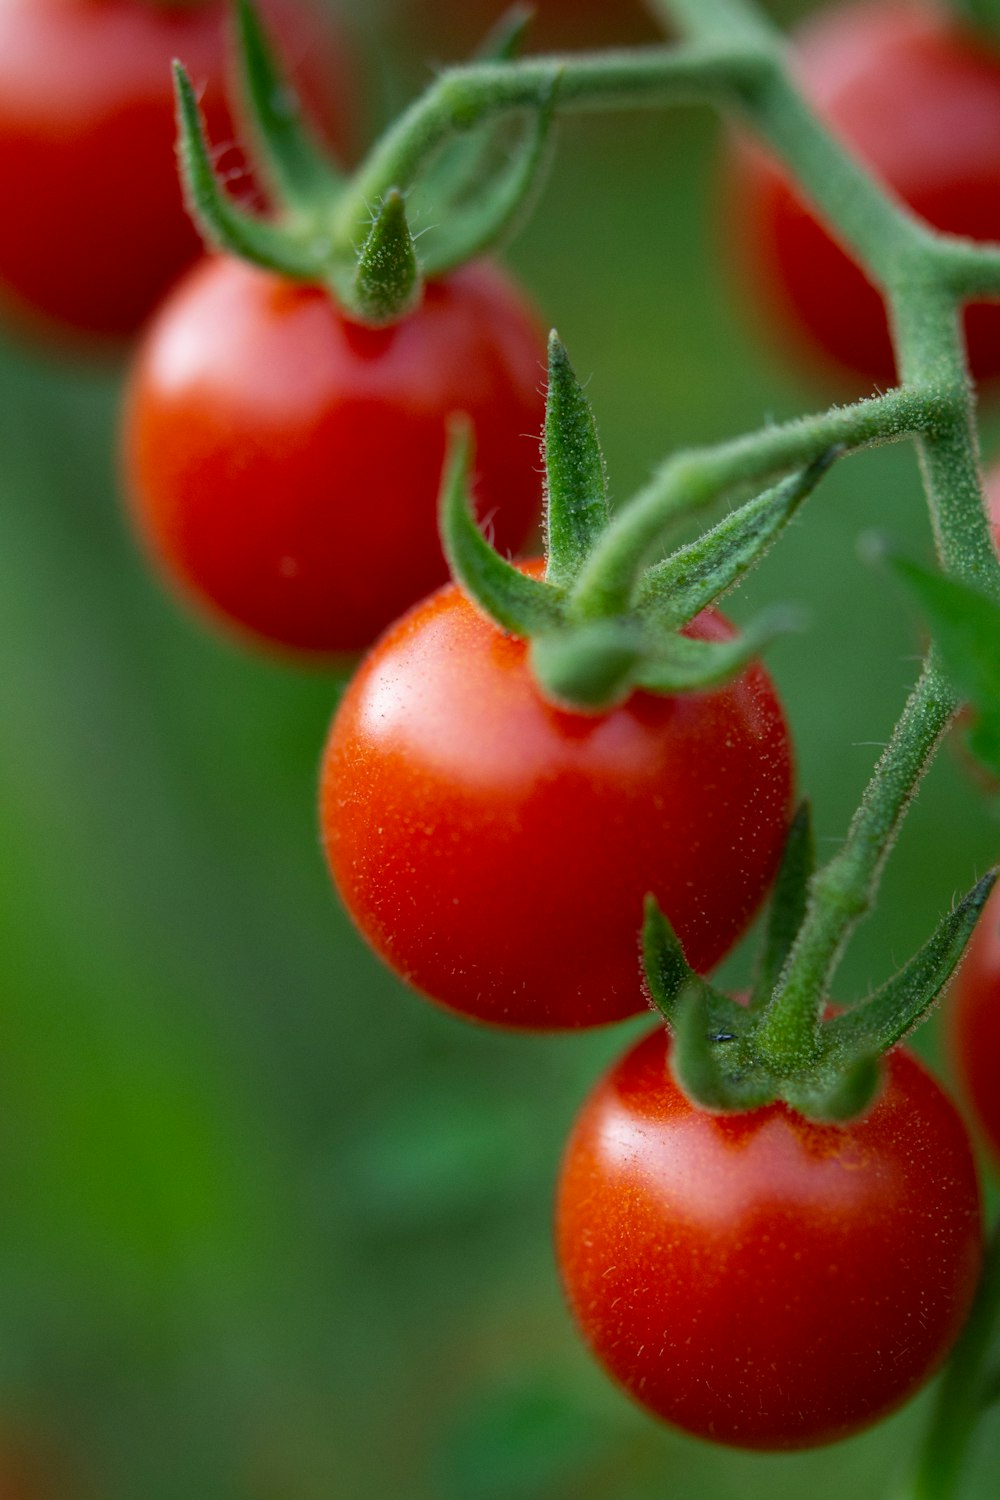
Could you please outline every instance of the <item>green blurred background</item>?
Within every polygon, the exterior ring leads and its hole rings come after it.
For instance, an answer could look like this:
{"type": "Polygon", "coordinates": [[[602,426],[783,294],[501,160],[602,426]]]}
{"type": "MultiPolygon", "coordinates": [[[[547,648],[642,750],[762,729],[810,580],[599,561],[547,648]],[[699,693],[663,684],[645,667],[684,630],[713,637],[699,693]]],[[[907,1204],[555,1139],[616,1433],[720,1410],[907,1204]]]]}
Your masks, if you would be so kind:
{"type": "MultiPolygon", "coordinates": [[[[321,861],[314,819],[315,768],[338,683],[248,657],[180,614],[142,564],[122,521],[114,448],[121,373],[6,340],[0,350],[0,965],[0,1430],[55,1457],[53,1495],[218,1500],[651,1500],[655,1497],[883,1497],[906,1463],[922,1418],[920,1402],[871,1435],[807,1457],[753,1458],[689,1442],[649,1421],[606,1383],[579,1346],[560,1298],[550,1245],[550,1200],[562,1142],[581,1094],[637,1027],[555,1040],[487,1034],[449,1018],[402,989],[361,946],[336,905],[321,861]]],[[[533,220],[508,255],[590,384],[618,500],[668,451],[826,404],[841,394],[764,346],[727,273],[717,176],[718,123],[702,111],[574,122],[562,128],[556,169],[533,220]]],[[[872,526],[929,547],[914,456],[903,447],[843,463],[731,610],[738,618],[772,598],[804,601],[813,626],[772,653],[826,850],[838,839],[913,677],[920,634],[896,586],[857,561],[857,536],[872,526]]],[[[841,995],[854,997],[900,962],[1000,847],[1000,823],[947,750],[929,779],[889,868],[879,917],[860,931],[841,974],[841,995]]],[[[365,65],[372,127],[428,76],[383,1],[344,9],[365,65]]],[[[1000,1436],[986,1429],[967,1494],[993,1497],[1000,1436]]],[[[746,948],[726,965],[735,982],[748,970],[746,948]]],[[[930,1056],[941,1046],[933,1024],[917,1043],[930,1056]]],[[[785,20],[811,7],[772,6],[785,20]]]]}

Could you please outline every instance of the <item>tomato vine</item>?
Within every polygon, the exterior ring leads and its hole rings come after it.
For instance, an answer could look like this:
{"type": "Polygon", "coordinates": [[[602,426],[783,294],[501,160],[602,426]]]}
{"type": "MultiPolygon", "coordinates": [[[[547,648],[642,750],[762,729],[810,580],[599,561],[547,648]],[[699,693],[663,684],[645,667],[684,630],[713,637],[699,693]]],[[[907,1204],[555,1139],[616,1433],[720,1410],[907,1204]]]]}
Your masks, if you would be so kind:
{"type": "MultiPolygon", "coordinates": [[[[816,869],[805,809],[792,825],[773,901],[760,977],[746,1005],[719,994],[690,964],[667,916],[651,903],[644,933],[649,994],[674,1033],[668,1066],[690,1108],[738,1116],[765,1109],[815,1132],[861,1121],[895,1066],[881,1059],[921,1019],[947,984],[995,880],[980,879],[900,973],[844,1015],[829,1015],[830,984],[853,929],[875,904],[883,868],[924,773],[967,693],[983,716],[976,746],[1000,759],[1000,710],[997,706],[1000,572],[983,502],[976,413],[960,316],[967,301],[1000,295],[1000,248],[936,231],[888,193],[822,124],[794,84],[781,37],[750,0],[653,0],[679,40],[671,45],[581,57],[516,59],[519,20],[480,61],[448,70],[386,133],[352,176],[332,167],[286,94],[250,0],[239,0],[244,86],[279,213],[267,220],[236,205],[218,182],[192,82],[177,68],[182,164],[188,197],[211,243],[279,276],[327,289],[350,320],[383,330],[414,316],[426,284],[494,245],[508,230],[541,179],[557,117],[573,112],[705,102],[739,118],[777,158],[884,294],[900,384],[869,399],[669,458],[639,495],[612,514],[594,418],[558,339],[550,344],[546,429],[547,551],[545,570],[517,568],[495,551],[477,529],[467,492],[471,450],[467,424],[456,423],[442,491],[441,535],[457,581],[515,646],[481,624],[477,650],[508,650],[521,683],[530,664],[532,702],[582,735],[585,716],[612,716],[635,695],[709,689],[744,669],[766,632],[735,644],[699,638],[692,622],[764,552],[834,459],[874,445],[909,440],[917,449],[941,572],[931,576],[886,544],[878,551],[929,617],[935,639],[839,850],[816,869]],[[669,528],[721,500],[733,502],[727,522],[662,558],[669,528]],[[410,226],[410,196],[430,187],[443,208],[439,224],[418,243],[410,226]],[[497,164],[487,168],[496,131],[508,129],[497,164]]],[[[430,887],[407,849],[405,908],[418,914],[417,954],[430,950],[432,981],[401,942],[387,879],[370,900],[372,940],[405,976],[460,1011],[502,1021],[510,979],[483,1005],[483,973],[419,908],[430,887]],[[478,990],[473,1005],[460,993],[463,982],[478,990]]],[[[980,1295],[983,1315],[958,1347],[917,1481],[920,1497],[951,1495],[975,1420],[970,1387],[981,1381],[999,1274],[993,1254],[980,1295]]],[[[363,754],[344,719],[333,730],[324,804],[331,863],[357,876],[374,794],[406,734],[398,727],[413,706],[402,692],[394,699],[389,748],[374,750],[354,803],[341,778],[355,776],[363,754]],[[344,809],[354,806],[359,827],[342,853],[344,809]]],[[[447,593],[414,610],[362,671],[377,677],[380,657],[420,637],[424,620],[466,610],[466,603],[447,593]]],[[[407,762],[409,803],[394,781],[387,801],[420,836],[420,800],[428,786],[407,762]]],[[[530,820],[520,802],[497,844],[506,850],[530,820]]],[[[560,996],[553,1024],[574,1025],[573,994],[560,996]]],[[[449,888],[430,903],[460,909],[466,892],[449,888]]],[[[447,858],[457,867],[467,856],[454,825],[447,858]]],[[[842,1431],[864,1421],[864,1411],[845,1417],[842,1431]]],[[[617,996],[614,1016],[636,1008],[617,996]]],[[[953,1334],[921,1366],[925,1375],[953,1334]]],[[[541,910],[549,882],[529,902],[541,910]]],[[[582,1020],[610,1019],[596,1006],[582,1020]]]]}

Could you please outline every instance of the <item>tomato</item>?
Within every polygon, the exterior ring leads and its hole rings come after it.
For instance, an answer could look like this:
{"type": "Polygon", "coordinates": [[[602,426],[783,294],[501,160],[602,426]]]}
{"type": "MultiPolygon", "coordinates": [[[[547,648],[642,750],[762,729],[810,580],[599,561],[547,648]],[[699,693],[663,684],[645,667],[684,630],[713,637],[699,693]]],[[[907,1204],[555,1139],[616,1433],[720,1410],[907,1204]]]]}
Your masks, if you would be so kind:
{"type": "MultiPolygon", "coordinates": [[[[639,692],[611,711],[593,716],[555,708],[541,697],[531,674],[525,641],[505,635],[451,585],[416,607],[377,644],[349,688],[331,729],[322,768],[321,813],[326,854],[340,895],[362,934],[397,973],[430,998],[468,1017],[507,1026],[554,1029],[611,1022],[643,1009],[637,940],[647,891],[658,896],[696,969],[709,970],[743,932],[775,873],[785,836],[794,776],[788,730],[772,682],[757,663],[728,685],[710,692],[667,698],[639,692]]],[[[692,627],[702,639],[724,639],[733,633],[721,616],[708,611],[692,627]]]]}
{"type": "Polygon", "coordinates": [[[996,464],[987,475],[985,482],[985,492],[988,512],[998,553],[1000,550],[1000,464],[996,464]]]}
{"type": "Polygon", "coordinates": [[[375,330],[350,323],[322,290],[292,283],[232,259],[216,258],[195,269],[165,304],[140,349],[125,422],[125,455],[134,515],[141,534],[175,586],[221,619],[265,643],[319,655],[360,650],[416,599],[448,577],[437,534],[436,513],[449,414],[461,408],[471,416],[477,434],[479,507],[493,519],[498,546],[516,549],[537,517],[541,499],[537,436],[543,420],[544,339],[519,294],[495,266],[475,263],[426,288],[420,309],[393,327],[375,330]]]}
{"type": "Polygon", "coordinates": [[[946,1356],[970,1309],[981,1261],[981,1211],[972,1149],[958,1113],[941,1089],[910,1053],[900,1049],[887,1056],[883,1090],[866,1116],[845,1126],[813,1125],[780,1103],[739,1115],[710,1115],[683,1097],[667,1073],[668,1036],[660,1029],[644,1038],[612,1068],[586,1101],[568,1143],[558,1192],[556,1246],[566,1294],[583,1335],[604,1368],[643,1406],[683,1430],[713,1441],[757,1449],[797,1449],[840,1439],[881,1419],[914,1393],[946,1356]]]}
{"type": "MultiPolygon", "coordinates": [[[[835,133],[911,208],[935,227],[984,240],[1000,239],[1000,51],[965,30],[947,8],[916,0],[866,0],[833,8],[810,19],[800,32],[795,57],[803,91],[835,133]]],[[[729,170],[727,231],[766,320],[779,323],[804,348],[812,347],[866,379],[886,386],[896,375],[882,297],[808,209],[788,180],[758,148],[741,143],[729,170]]],[[[966,314],[973,372],[981,379],[1000,376],[1000,305],[979,305],[966,314]]]]}
{"type": "MultiPolygon", "coordinates": [[[[236,128],[224,99],[231,4],[223,0],[168,5],[149,0],[0,0],[0,180],[7,209],[0,238],[0,302],[19,322],[114,340],[131,335],[150,313],[171,282],[202,251],[199,237],[185,210],[177,173],[171,61],[180,57],[199,88],[213,143],[222,148],[221,167],[230,175],[241,163],[231,146],[236,128]]],[[[345,145],[349,77],[343,44],[308,0],[263,0],[262,11],[289,62],[302,62],[295,79],[334,144],[345,145]]]]}
{"type": "Polygon", "coordinates": [[[952,988],[950,1013],[952,1050],[965,1097],[970,1101],[976,1118],[996,1160],[1000,1163],[1000,1088],[997,1077],[996,1057],[1000,1042],[1000,887],[991,896],[982,914],[952,988]]]}

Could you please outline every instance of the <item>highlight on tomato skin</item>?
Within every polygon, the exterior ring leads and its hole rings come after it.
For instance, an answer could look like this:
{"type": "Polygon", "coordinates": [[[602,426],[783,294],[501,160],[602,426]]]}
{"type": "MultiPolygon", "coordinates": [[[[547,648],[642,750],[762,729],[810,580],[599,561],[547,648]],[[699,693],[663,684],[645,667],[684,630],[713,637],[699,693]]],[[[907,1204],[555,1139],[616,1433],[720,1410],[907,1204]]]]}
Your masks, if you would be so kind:
{"type": "MultiPolygon", "coordinates": [[[[1000,155],[994,147],[1000,130],[1000,49],[965,27],[945,5],[919,0],[855,0],[811,14],[796,36],[793,61],[806,98],[845,145],[873,170],[880,181],[934,227],[983,240],[1000,239],[1000,155]]],[[[762,326],[777,327],[794,350],[881,387],[895,382],[895,364],[881,296],[813,213],[788,178],[756,144],[741,136],[734,146],[725,171],[723,229],[730,259],[762,326]]],[[[1000,376],[1000,305],[983,303],[966,311],[972,370],[980,381],[1000,376]]]]}
{"type": "MultiPolygon", "coordinates": [[[[508,1027],[553,1030],[604,1024],[643,1011],[638,939],[647,892],[654,892],[696,968],[709,971],[745,931],[777,871],[790,815],[794,775],[788,727],[774,685],[758,663],[722,688],[670,698],[639,692],[608,713],[586,714],[556,708],[541,697],[530,671],[527,646],[481,615],[458,589],[450,585],[416,607],[377,643],[349,687],[332,724],[321,770],[321,825],[328,862],[340,897],[363,936],[391,968],[421,993],[467,1018],[508,1027]]],[[[733,630],[719,614],[706,610],[690,627],[702,639],[727,639],[733,630]]]]}
{"type": "MultiPolygon", "coordinates": [[[[237,194],[255,191],[234,143],[240,134],[230,103],[229,48],[232,7],[228,0],[201,0],[174,6],[139,0],[0,0],[0,177],[6,203],[19,209],[5,214],[0,244],[0,304],[9,320],[35,334],[68,336],[81,343],[113,346],[136,333],[176,277],[203,253],[201,240],[185,209],[177,171],[172,60],[182,59],[199,89],[212,137],[237,194]]],[[[261,10],[319,128],[342,155],[350,150],[354,88],[345,42],[330,13],[313,0],[260,0],[261,10]]]]}
{"type": "Polygon", "coordinates": [[[450,415],[464,409],[474,423],[478,457],[476,491],[481,515],[489,517],[500,546],[517,551],[536,522],[542,502],[536,434],[543,422],[544,339],[534,314],[510,279],[490,262],[473,263],[426,287],[419,309],[391,327],[372,329],[349,322],[324,290],[291,282],[225,256],[195,267],[166,302],[139,347],[122,430],[126,485],[137,532],[172,587],[247,643],[319,659],[362,650],[397,616],[448,577],[437,530],[437,501],[450,415]]]}
{"type": "Polygon", "coordinates": [[[780,1103],[738,1115],[711,1115],[687,1102],[667,1073],[669,1038],[663,1029],[648,1034],[613,1066],[584,1103],[565,1151],[556,1210],[556,1251],[566,1295],[583,1337],[610,1376],[653,1414],[692,1435],[737,1447],[781,1451],[830,1443],[876,1423],[913,1395],[944,1361],[971,1308],[982,1258],[981,1206],[972,1149],[958,1111],[932,1077],[905,1048],[888,1054],[883,1090],[867,1114],[846,1126],[812,1125],[780,1103]]]}

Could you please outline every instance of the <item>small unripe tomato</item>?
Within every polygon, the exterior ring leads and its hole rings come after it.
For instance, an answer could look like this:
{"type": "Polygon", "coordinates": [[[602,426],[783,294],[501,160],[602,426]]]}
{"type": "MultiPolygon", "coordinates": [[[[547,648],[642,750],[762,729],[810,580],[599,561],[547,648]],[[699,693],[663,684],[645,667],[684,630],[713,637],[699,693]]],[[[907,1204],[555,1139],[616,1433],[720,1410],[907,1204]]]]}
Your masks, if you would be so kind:
{"type": "Polygon", "coordinates": [[[601,1080],[583,1106],[566,1149],[558,1193],[556,1235],[559,1266],[571,1309],[586,1341],[607,1372],[647,1410],[694,1436],[765,1451],[810,1447],[843,1438],[880,1420],[919,1389],[945,1357],[969,1314],[982,1257],[981,1208],[972,1148],[960,1116],[940,1087],[911,1054],[899,1048],[886,1057],[883,1089],[867,1113],[846,1125],[815,1125],[779,1103],[744,1114],[713,1115],[697,1108],[679,1091],[668,1071],[669,1038],[661,1028],[640,1041],[601,1080]]]}

